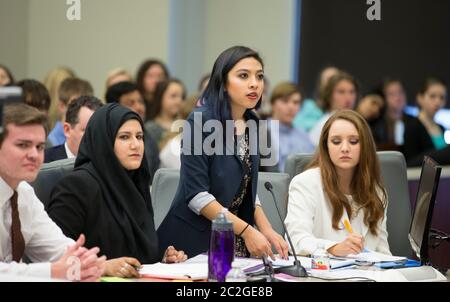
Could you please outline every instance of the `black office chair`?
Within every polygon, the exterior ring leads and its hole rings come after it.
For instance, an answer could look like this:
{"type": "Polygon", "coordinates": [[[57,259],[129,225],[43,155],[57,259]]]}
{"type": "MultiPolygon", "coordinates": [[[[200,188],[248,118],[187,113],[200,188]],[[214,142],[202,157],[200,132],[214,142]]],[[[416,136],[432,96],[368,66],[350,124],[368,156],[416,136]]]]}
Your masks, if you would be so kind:
{"type": "Polygon", "coordinates": [[[29,184],[33,187],[37,197],[39,198],[44,205],[46,209],[50,201],[50,195],[53,189],[58,182],[68,173],[72,171],[75,163],[75,158],[71,158],[69,159],[64,159],[44,164],[41,168],[35,181],[29,184]]]}
{"type": "MultiPolygon", "coordinates": [[[[382,178],[388,197],[389,202],[387,210],[387,222],[388,240],[391,251],[393,255],[411,257],[412,251],[408,238],[409,226],[411,219],[411,208],[408,185],[407,174],[407,169],[405,159],[402,153],[394,151],[381,151],[377,153],[380,162],[382,178]]],[[[311,154],[295,154],[289,156],[286,163],[285,172],[289,174],[291,180],[296,175],[304,171],[304,170],[311,160],[313,155],[311,154]]]]}

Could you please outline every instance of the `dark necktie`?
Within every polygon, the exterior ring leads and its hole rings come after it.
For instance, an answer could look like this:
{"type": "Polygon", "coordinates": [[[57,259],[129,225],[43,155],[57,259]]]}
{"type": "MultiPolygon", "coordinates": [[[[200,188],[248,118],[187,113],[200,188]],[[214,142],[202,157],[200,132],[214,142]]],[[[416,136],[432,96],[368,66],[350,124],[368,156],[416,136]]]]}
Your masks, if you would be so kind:
{"type": "Polygon", "coordinates": [[[21,259],[24,253],[25,247],[25,243],[24,238],[21,231],[21,225],[19,216],[17,196],[18,197],[16,190],[11,198],[11,210],[12,220],[11,229],[12,249],[13,261],[20,262],[21,259]]]}

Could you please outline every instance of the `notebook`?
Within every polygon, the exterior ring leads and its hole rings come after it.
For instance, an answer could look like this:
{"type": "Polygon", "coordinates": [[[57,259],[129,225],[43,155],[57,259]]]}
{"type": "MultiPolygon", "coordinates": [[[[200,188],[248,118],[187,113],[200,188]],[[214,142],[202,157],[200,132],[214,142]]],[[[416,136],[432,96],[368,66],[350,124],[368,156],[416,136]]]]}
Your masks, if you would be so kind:
{"type": "Polygon", "coordinates": [[[408,258],[399,256],[393,256],[380,253],[365,249],[364,251],[358,254],[351,254],[346,257],[349,259],[355,259],[356,261],[365,262],[377,263],[384,262],[406,262],[408,258]]]}
{"type": "Polygon", "coordinates": [[[171,264],[161,263],[143,265],[139,272],[142,277],[149,277],[167,279],[192,280],[196,280],[207,279],[208,275],[208,267],[206,262],[202,263],[185,263],[175,263],[171,264]]]}
{"type": "MultiPolygon", "coordinates": [[[[233,262],[237,262],[240,267],[244,270],[244,272],[248,273],[252,272],[253,273],[264,269],[264,267],[261,259],[251,258],[235,257],[233,262]]],[[[186,263],[207,263],[208,261],[208,255],[206,254],[200,254],[187,260],[186,263]]]]}

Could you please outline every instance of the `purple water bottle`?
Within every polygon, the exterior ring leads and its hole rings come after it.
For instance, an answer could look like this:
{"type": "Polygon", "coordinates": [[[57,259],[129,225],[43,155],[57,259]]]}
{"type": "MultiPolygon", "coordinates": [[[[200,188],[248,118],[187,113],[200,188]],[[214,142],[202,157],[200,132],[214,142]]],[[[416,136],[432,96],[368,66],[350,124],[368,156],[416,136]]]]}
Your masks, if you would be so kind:
{"type": "Polygon", "coordinates": [[[234,238],[233,225],[231,221],[227,219],[226,214],[227,210],[225,208],[212,222],[212,227],[210,241],[210,247],[208,253],[208,281],[213,282],[225,282],[225,278],[228,272],[231,268],[231,265],[234,259],[234,238]]]}

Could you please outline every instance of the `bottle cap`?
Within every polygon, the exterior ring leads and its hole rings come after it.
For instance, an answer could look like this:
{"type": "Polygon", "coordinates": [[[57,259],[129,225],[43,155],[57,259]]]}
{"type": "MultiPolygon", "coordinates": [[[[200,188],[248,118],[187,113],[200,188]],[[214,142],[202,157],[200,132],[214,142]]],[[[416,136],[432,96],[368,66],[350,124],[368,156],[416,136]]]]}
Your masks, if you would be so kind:
{"type": "Polygon", "coordinates": [[[215,230],[228,230],[232,229],[232,221],[228,220],[226,214],[228,210],[225,207],[217,216],[212,222],[212,229],[215,230]]]}

